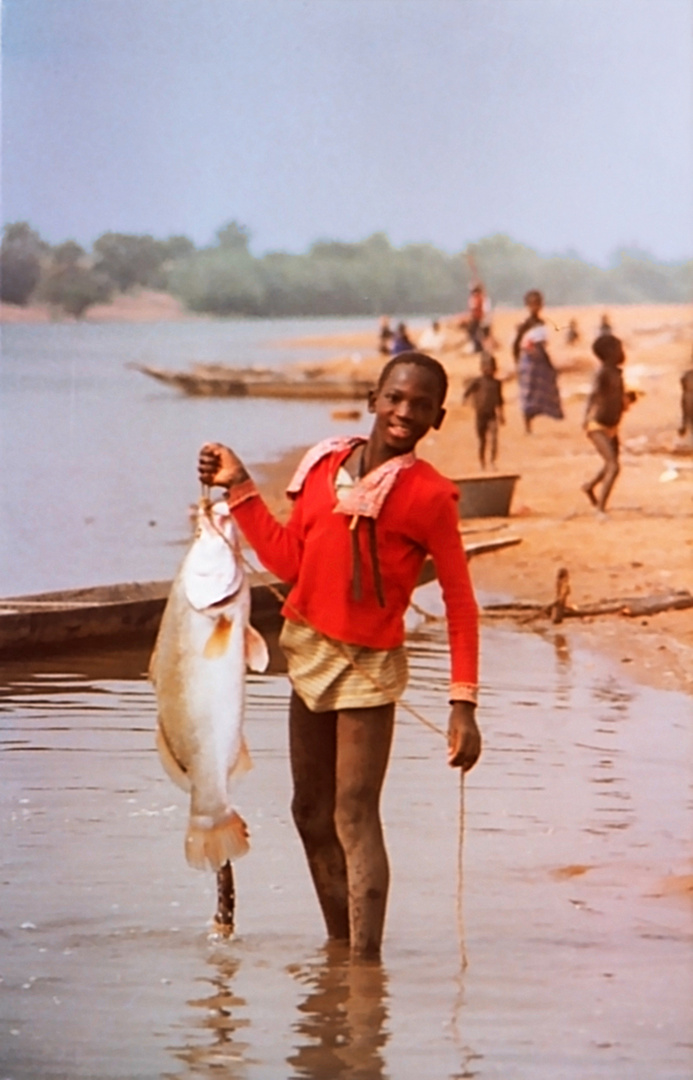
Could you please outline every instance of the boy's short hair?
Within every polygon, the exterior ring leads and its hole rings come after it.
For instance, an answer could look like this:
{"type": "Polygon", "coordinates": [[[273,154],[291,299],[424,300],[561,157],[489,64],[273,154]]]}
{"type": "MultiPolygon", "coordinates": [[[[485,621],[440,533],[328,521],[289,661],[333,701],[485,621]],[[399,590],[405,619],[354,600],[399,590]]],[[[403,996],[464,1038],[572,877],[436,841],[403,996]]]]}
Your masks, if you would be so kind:
{"type": "Polygon", "coordinates": [[[448,389],[448,378],[444,367],[438,360],[424,353],[413,350],[400,353],[392,357],[384,366],[380,373],[377,383],[377,390],[380,390],[390,373],[396,366],[410,364],[426,369],[431,373],[438,383],[440,394],[440,406],[444,404],[448,389]]]}
{"type": "Polygon", "coordinates": [[[615,335],[610,333],[606,333],[601,335],[592,343],[592,352],[603,362],[610,362],[621,358],[623,354],[623,347],[621,339],[615,335]]]}

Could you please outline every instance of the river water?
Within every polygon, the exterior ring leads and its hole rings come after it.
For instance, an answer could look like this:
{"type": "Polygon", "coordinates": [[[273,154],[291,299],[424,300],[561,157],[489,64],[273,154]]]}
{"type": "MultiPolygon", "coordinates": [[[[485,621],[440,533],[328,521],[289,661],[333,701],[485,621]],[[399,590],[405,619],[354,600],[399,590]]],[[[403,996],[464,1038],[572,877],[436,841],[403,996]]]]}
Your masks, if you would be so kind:
{"type": "MultiPolygon", "coordinates": [[[[221,1076],[236,1080],[509,1080],[687,1080],[693,1073],[693,961],[690,893],[692,821],[690,699],[629,683],[619,668],[551,633],[545,638],[484,625],[482,643],[483,758],[460,791],[458,774],[446,767],[443,740],[401,708],[383,802],[392,884],[382,964],[355,964],[324,948],[322,925],[289,813],[285,677],[250,675],[247,732],[255,767],[239,788],[237,802],[251,829],[252,850],[237,866],[237,934],[229,941],[216,940],[208,925],[215,906],[213,876],[188,869],[182,852],[187,800],[165,777],[153,747],[155,700],[144,675],[148,656],[134,651],[3,666],[0,678],[0,896],[0,1080],[200,1078],[221,1076]]],[[[210,435],[228,438],[252,462],[329,431],[329,407],[263,404],[185,400],[123,367],[128,359],[163,363],[156,341],[172,364],[221,357],[228,333],[251,333],[246,326],[210,324],[206,347],[197,340],[198,327],[9,327],[3,331],[3,592],[168,576],[181,557],[188,502],[197,496],[194,464],[198,444],[210,435]]],[[[443,625],[412,616],[409,639],[412,675],[406,699],[439,727],[445,727],[447,662],[443,625]]],[[[435,583],[418,593],[419,605],[439,617],[440,598],[435,583]]],[[[312,332],[293,323],[257,340],[312,332]]]]}
{"type": "Polygon", "coordinates": [[[183,370],[195,362],[269,366],[322,358],[329,350],[317,354],[277,344],[294,337],[376,329],[372,320],[342,320],[207,321],[145,325],[121,324],[75,324],[5,325],[1,327],[0,398],[0,596],[124,581],[164,579],[172,575],[181,555],[180,543],[189,535],[188,506],[200,496],[195,467],[199,445],[208,440],[227,442],[250,464],[273,460],[292,447],[307,445],[327,435],[362,429],[331,418],[331,403],[284,402],[279,400],[187,398],[128,367],[130,362],[183,370]]]}
{"type": "MultiPolygon", "coordinates": [[[[459,883],[460,793],[457,774],[445,765],[443,739],[401,710],[382,804],[393,879],[382,964],[355,965],[324,950],[321,921],[289,813],[285,680],[281,675],[251,676],[247,732],[255,767],[238,790],[236,802],[250,825],[253,847],[237,865],[237,937],[215,941],[208,926],[215,904],[213,875],[190,870],[183,859],[186,799],[165,777],[153,748],[154,700],[142,675],[147,656],[78,658],[46,670],[6,664],[0,692],[0,827],[3,835],[0,964],[0,1077],[16,1080],[228,1077],[234,1080],[434,1080],[476,1077],[486,1080],[689,1080],[693,1064],[693,985],[690,901],[676,887],[691,869],[690,702],[681,694],[655,692],[623,681],[618,671],[586,652],[570,653],[566,643],[494,628],[483,636],[483,758],[464,783],[463,874],[459,883]]],[[[446,654],[442,627],[428,622],[412,632],[409,702],[437,725],[445,725],[446,654]]],[[[438,597],[428,586],[420,602],[435,612],[438,597]]]]}

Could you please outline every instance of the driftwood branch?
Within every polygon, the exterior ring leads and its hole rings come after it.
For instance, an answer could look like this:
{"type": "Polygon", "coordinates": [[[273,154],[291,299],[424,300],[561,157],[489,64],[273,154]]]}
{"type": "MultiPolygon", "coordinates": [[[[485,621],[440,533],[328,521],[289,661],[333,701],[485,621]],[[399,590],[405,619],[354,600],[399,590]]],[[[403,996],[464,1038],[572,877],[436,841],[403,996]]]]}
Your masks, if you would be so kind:
{"type": "Polygon", "coordinates": [[[558,571],[554,600],[548,604],[535,601],[519,601],[485,605],[483,609],[485,614],[516,617],[523,621],[529,621],[540,618],[550,618],[553,623],[560,623],[566,618],[580,618],[611,614],[620,614],[632,617],[647,616],[670,610],[681,610],[693,607],[693,595],[687,590],[678,590],[647,596],[636,596],[608,599],[582,605],[570,604],[570,583],[568,569],[562,568],[558,571]]]}

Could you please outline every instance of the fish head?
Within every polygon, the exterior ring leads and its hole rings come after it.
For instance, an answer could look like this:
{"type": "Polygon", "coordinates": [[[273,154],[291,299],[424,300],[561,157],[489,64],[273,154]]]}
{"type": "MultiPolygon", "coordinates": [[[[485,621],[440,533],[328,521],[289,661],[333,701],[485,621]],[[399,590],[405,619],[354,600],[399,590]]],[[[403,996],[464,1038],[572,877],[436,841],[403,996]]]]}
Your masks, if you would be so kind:
{"type": "Polygon", "coordinates": [[[192,607],[199,611],[216,606],[235,597],[244,585],[245,575],[242,568],[239,535],[226,502],[222,501],[212,504],[203,499],[198,508],[194,540],[185,558],[182,569],[183,586],[187,598],[192,607]]]}

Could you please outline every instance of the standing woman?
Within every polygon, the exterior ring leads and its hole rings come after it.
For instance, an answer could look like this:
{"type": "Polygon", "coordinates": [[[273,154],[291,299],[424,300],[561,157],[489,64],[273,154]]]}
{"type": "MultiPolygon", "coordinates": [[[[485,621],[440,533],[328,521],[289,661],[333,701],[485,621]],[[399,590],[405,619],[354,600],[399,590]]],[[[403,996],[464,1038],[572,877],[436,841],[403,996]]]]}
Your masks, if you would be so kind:
{"type": "Polygon", "coordinates": [[[285,622],[280,641],[285,652],[292,689],[289,710],[289,747],[294,790],[292,808],[329,937],[348,942],[354,955],[377,956],[381,947],[389,882],[389,869],[378,805],[390,754],[396,702],[408,681],[403,618],[427,553],[434,559],[446,606],[451,657],[447,759],[452,766],[471,769],[482,750],[475,714],[478,659],[478,614],[458,529],[457,488],[414,453],[418,441],[442,423],[447,385],[445,369],[432,357],[413,351],[393,357],[385,366],[368,403],[374,418],[370,435],[324,440],[306,454],[288,489],[294,507],[286,526],[272,516],[238,457],[227,447],[211,442],[199,452],[199,476],[203,484],[223,486],[238,524],[268,570],[292,586],[283,610],[285,622]]]}
{"type": "Polygon", "coordinates": [[[513,347],[513,354],[516,359],[521,409],[526,433],[530,434],[533,419],[539,415],[546,415],[555,419],[564,419],[555,367],[552,363],[546,346],[548,335],[541,314],[544,299],[538,290],[530,290],[525,296],[525,303],[529,311],[527,319],[518,327],[513,347]]]}
{"type": "Polygon", "coordinates": [[[528,310],[528,314],[524,321],[517,326],[512,348],[513,357],[516,363],[519,361],[521,342],[527,331],[536,327],[545,325],[541,313],[543,306],[543,295],[538,289],[532,289],[527,292],[524,297],[524,303],[528,310]]]}

